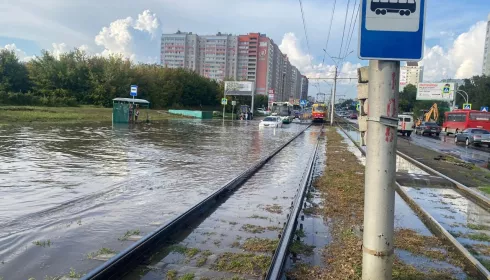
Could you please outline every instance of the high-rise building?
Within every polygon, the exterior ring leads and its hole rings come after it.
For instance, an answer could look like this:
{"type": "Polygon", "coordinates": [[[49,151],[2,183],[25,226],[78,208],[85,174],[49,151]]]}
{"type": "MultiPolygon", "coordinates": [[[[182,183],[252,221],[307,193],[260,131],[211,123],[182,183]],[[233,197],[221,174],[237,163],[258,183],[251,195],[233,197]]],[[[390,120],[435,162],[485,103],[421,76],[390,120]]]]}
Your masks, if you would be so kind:
{"type": "Polygon", "coordinates": [[[309,81],[307,77],[306,76],[302,76],[301,81],[301,94],[300,99],[303,100],[307,100],[308,94],[309,81]]]}
{"type": "Polygon", "coordinates": [[[276,101],[286,101],[291,98],[299,99],[302,91],[302,76],[299,70],[291,65],[287,56],[282,54],[278,46],[264,34],[258,33],[250,33],[246,35],[239,35],[221,34],[200,36],[189,32],[178,32],[174,34],[163,34],[161,42],[161,65],[170,68],[185,68],[195,71],[203,76],[220,81],[227,79],[242,81],[254,81],[256,86],[256,94],[263,94],[274,93],[276,101]]]}
{"type": "Polygon", "coordinates": [[[483,74],[489,76],[490,76],[490,13],[488,16],[487,26],[485,43],[484,48],[483,68],[483,74]]]}
{"type": "Polygon", "coordinates": [[[423,66],[419,66],[417,62],[407,62],[407,66],[402,66],[400,70],[400,89],[398,90],[402,91],[405,86],[409,84],[411,84],[417,87],[419,83],[423,81],[423,66]]]}

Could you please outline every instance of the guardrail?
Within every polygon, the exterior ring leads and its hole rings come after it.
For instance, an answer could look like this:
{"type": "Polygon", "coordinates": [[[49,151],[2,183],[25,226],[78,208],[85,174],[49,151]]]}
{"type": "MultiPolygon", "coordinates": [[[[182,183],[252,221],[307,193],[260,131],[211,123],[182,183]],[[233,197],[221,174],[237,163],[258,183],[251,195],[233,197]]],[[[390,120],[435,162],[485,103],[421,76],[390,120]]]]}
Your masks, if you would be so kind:
{"type": "Polygon", "coordinates": [[[146,258],[145,254],[164,244],[167,241],[177,232],[195,219],[206,214],[211,209],[227,197],[270,160],[283,149],[308,129],[310,125],[288,140],[287,142],[276,149],[270,154],[264,157],[252,166],[227,183],[219,189],[197,204],[182,214],[141,239],[100,266],[85,275],[81,280],[106,280],[119,279],[146,258]]]}
{"type": "Polygon", "coordinates": [[[289,254],[288,248],[291,241],[294,236],[297,224],[297,220],[302,209],[306,191],[311,184],[315,160],[317,154],[321,133],[319,134],[314,151],[313,151],[308,163],[308,169],[303,175],[303,180],[293,202],[293,208],[290,213],[289,218],[284,228],[278,245],[273,256],[272,261],[265,279],[270,280],[284,279],[283,271],[284,265],[289,254]]]}

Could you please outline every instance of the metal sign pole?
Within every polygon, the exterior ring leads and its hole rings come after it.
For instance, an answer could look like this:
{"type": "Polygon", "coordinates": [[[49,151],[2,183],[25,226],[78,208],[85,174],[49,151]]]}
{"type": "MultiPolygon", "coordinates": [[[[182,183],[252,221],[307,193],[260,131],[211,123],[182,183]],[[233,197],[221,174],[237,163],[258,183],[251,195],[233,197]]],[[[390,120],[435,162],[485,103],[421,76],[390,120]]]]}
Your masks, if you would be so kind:
{"type": "Polygon", "coordinates": [[[362,280],[387,280],[392,279],[392,270],[394,254],[394,217],[395,195],[396,151],[398,121],[397,114],[397,101],[400,62],[391,61],[371,60],[369,64],[369,91],[368,95],[369,107],[367,142],[367,152],[365,178],[364,230],[363,237],[363,251],[362,280]]]}

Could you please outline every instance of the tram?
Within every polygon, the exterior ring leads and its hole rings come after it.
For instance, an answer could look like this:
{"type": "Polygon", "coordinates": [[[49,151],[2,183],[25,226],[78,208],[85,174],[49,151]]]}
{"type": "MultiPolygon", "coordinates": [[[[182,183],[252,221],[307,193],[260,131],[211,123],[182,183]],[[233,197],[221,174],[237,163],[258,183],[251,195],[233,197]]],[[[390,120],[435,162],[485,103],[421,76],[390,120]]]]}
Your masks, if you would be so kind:
{"type": "Polygon", "coordinates": [[[315,122],[322,122],[326,121],[327,117],[327,109],[326,104],[322,103],[314,103],[312,107],[312,120],[315,122]]]}
{"type": "Polygon", "coordinates": [[[402,16],[408,16],[412,13],[416,13],[417,5],[415,0],[406,0],[402,2],[398,0],[371,0],[371,11],[376,13],[378,15],[385,15],[388,13],[398,13],[402,16]]]}

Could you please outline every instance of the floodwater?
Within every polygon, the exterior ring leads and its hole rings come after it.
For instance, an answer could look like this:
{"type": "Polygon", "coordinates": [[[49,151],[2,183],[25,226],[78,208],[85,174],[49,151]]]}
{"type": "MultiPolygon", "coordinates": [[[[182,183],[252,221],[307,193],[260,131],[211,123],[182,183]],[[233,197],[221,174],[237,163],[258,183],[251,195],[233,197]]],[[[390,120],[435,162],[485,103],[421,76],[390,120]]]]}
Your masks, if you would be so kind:
{"type": "Polygon", "coordinates": [[[94,125],[40,125],[21,127],[1,127],[0,133],[0,276],[6,280],[51,277],[65,275],[72,269],[83,274],[101,264],[86,256],[104,247],[117,252],[127,247],[130,243],[117,240],[129,230],[139,230],[143,236],[156,229],[156,225],[161,224],[180,214],[215,190],[303,129],[304,125],[289,125],[284,128],[259,130],[257,121],[239,122],[203,121],[199,120],[174,120],[158,124],[117,127],[94,125]]]}
{"type": "MultiPolygon", "coordinates": [[[[479,214],[486,212],[478,206],[456,194],[456,191],[446,188],[450,185],[437,176],[431,176],[421,169],[402,158],[398,156],[396,158],[396,181],[400,183],[408,183],[409,187],[402,187],[425,209],[439,221],[443,218],[446,220],[441,223],[446,226],[460,226],[467,228],[466,224],[471,220],[478,219],[477,225],[488,231],[487,222],[489,221],[488,214],[481,218],[477,218],[479,214]],[[454,211],[451,213],[457,213],[458,211],[452,209],[448,204],[455,207],[460,212],[457,217],[444,215],[443,211],[454,211]],[[448,224],[447,219],[456,219],[459,223],[448,224]],[[448,200],[460,199],[457,203],[448,201],[448,200]],[[439,204],[443,204],[441,208],[439,204]]],[[[439,270],[450,272],[455,279],[467,279],[466,273],[459,267],[453,265],[448,262],[435,260],[400,249],[395,249],[396,256],[406,263],[422,271],[439,270]]],[[[433,235],[427,227],[405,201],[395,192],[395,229],[408,229],[413,230],[422,235],[429,236],[433,235]]],[[[365,165],[365,158],[358,149],[347,136],[346,137],[340,129],[337,131],[342,135],[352,151],[358,158],[361,164],[365,165]]],[[[356,141],[361,138],[356,138],[357,131],[348,130],[346,132],[356,141]]],[[[486,249],[489,242],[484,242],[477,244],[486,249]]],[[[445,248],[438,248],[443,252],[445,252],[445,248]]]]}
{"type": "MultiPolygon", "coordinates": [[[[318,126],[312,126],[278,154],[253,176],[239,189],[213,212],[210,216],[189,231],[178,244],[187,248],[197,248],[201,251],[193,258],[179,252],[162,252],[161,256],[153,258],[153,262],[148,266],[136,271],[125,279],[142,279],[146,280],[165,279],[165,275],[171,270],[177,271],[177,277],[192,273],[197,280],[203,277],[210,279],[229,279],[236,276],[232,273],[220,271],[220,273],[211,267],[218,257],[225,253],[239,254],[244,252],[243,246],[249,238],[264,238],[278,241],[278,236],[288,218],[292,201],[297,193],[304,174],[322,128],[318,126]],[[207,261],[203,264],[198,264],[199,259],[203,257],[207,261]],[[205,251],[207,255],[202,255],[205,251]]],[[[260,279],[261,275],[257,270],[255,274],[242,274],[240,279],[260,279]]],[[[266,251],[258,254],[268,254],[266,251]]]]}

